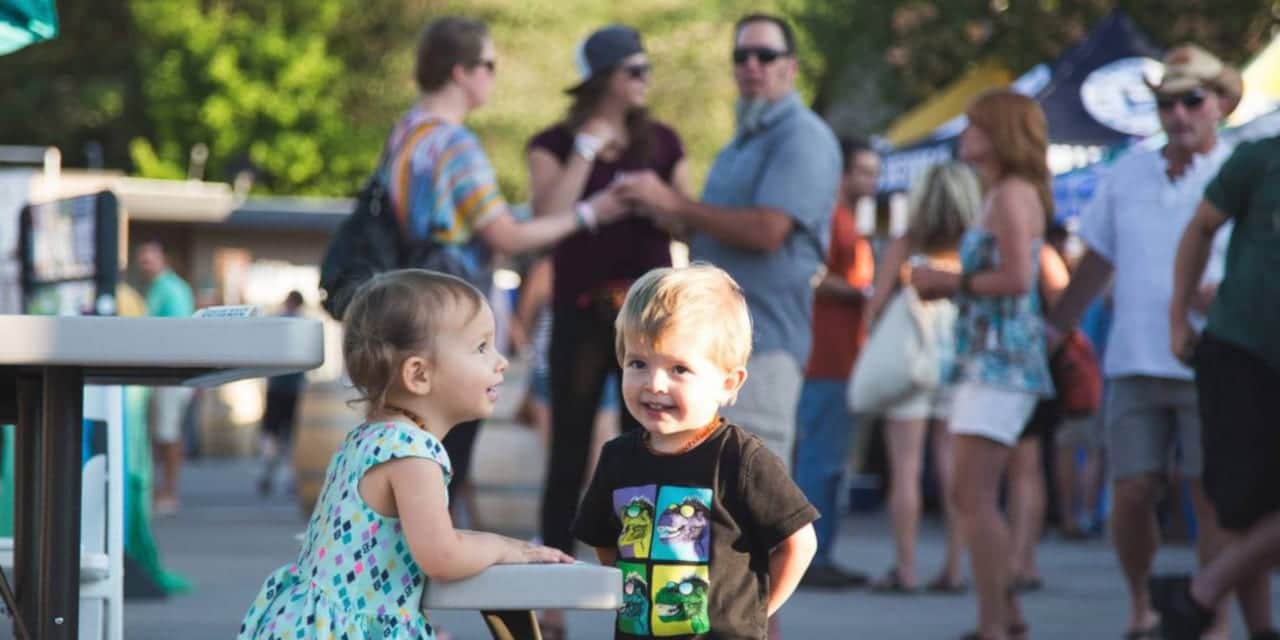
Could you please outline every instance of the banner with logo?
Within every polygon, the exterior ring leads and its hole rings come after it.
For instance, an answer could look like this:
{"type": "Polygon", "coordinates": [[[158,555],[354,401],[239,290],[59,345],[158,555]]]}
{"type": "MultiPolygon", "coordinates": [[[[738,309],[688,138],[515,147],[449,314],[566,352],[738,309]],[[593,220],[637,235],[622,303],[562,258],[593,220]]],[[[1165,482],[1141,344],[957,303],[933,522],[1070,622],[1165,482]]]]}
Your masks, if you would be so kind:
{"type": "Polygon", "coordinates": [[[1052,65],[1053,71],[1050,83],[1036,96],[1048,119],[1051,140],[1058,144],[1109,146],[1126,143],[1132,138],[1148,136],[1160,130],[1154,99],[1144,82],[1144,75],[1157,71],[1162,53],[1124,12],[1115,9],[1100,21],[1084,40],[1064,53],[1052,65]]]}

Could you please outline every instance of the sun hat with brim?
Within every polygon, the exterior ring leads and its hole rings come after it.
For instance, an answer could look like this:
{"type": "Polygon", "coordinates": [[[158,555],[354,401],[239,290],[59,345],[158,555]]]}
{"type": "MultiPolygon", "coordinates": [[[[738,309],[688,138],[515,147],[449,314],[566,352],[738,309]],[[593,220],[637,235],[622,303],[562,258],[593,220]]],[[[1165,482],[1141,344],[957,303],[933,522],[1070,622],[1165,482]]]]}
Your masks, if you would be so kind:
{"type": "Polygon", "coordinates": [[[599,74],[613,69],[628,57],[644,51],[640,35],[636,30],[624,25],[610,25],[594,32],[578,44],[575,55],[575,62],[579,75],[579,83],[565,90],[569,93],[577,92],[592,78],[599,74]]]}
{"type": "Polygon", "coordinates": [[[1183,93],[1202,87],[1210,87],[1220,92],[1224,96],[1223,116],[1229,115],[1239,103],[1243,93],[1243,80],[1241,74],[1204,49],[1194,44],[1185,44],[1170,50],[1163,59],[1163,72],[1158,82],[1146,81],[1147,86],[1158,95],[1169,95],[1183,93]]]}

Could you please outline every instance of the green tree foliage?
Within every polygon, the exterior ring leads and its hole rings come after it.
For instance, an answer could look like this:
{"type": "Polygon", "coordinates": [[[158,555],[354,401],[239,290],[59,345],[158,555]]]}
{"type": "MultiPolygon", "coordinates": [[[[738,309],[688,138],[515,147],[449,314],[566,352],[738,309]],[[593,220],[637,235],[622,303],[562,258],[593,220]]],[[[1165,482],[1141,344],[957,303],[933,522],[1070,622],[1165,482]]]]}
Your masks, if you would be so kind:
{"type": "Polygon", "coordinates": [[[879,130],[888,119],[921,100],[959,76],[967,67],[983,60],[996,60],[1017,74],[1053,58],[1085,37],[1093,24],[1116,6],[1126,11],[1157,45],[1166,47],[1189,41],[1199,43],[1233,64],[1242,64],[1269,42],[1280,23],[1280,2],[1265,0],[989,0],[942,1],[908,0],[885,2],[877,0],[791,0],[785,4],[820,55],[805,59],[811,75],[820,79],[816,101],[819,109],[830,113],[850,104],[859,106],[842,127],[867,133],[879,130]]]}
{"type": "MultiPolygon", "coordinates": [[[[204,0],[134,0],[129,4],[139,37],[135,52],[148,131],[131,142],[130,151],[139,172],[150,177],[183,176],[192,144],[207,144],[215,178],[227,178],[227,169],[247,162],[259,169],[268,188],[278,192],[346,193],[371,167],[393,105],[378,99],[379,95],[404,95],[404,83],[382,79],[383,61],[360,48],[385,51],[386,44],[352,36],[346,20],[380,15],[369,6],[378,3],[303,0],[211,3],[204,0]],[[381,78],[384,91],[379,92],[365,80],[371,72],[381,78]]],[[[355,33],[366,36],[395,24],[388,19],[355,33]]],[[[412,37],[401,28],[389,35],[412,37]]],[[[382,2],[384,10],[397,8],[392,3],[382,2]]]]}
{"type": "Polygon", "coordinates": [[[95,141],[108,149],[124,150],[128,141],[127,129],[120,124],[138,117],[129,110],[139,104],[129,96],[136,77],[132,65],[132,52],[123,43],[135,41],[125,0],[102,0],[95,2],[62,2],[58,8],[60,33],[55,39],[30,46],[0,58],[0,113],[0,144],[53,145],[61,148],[68,163],[82,165],[86,162],[82,152],[89,141],[95,141]]]}
{"type": "Polygon", "coordinates": [[[729,60],[733,22],[748,11],[770,9],[773,3],[744,0],[666,0],[630,5],[578,0],[519,2],[488,0],[106,0],[94,3],[64,3],[61,38],[0,59],[0,78],[10,89],[0,103],[8,117],[0,125],[0,143],[60,145],[70,165],[84,164],[80,151],[89,140],[103,144],[106,165],[153,177],[185,177],[192,146],[202,143],[210,149],[206,179],[231,180],[236,169],[252,165],[261,171],[257,190],[277,193],[350,195],[374,165],[388,129],[415,97],[411,69],[418,32],[432,17],[452,13],[474,16],[489,22],[500,57],[498,79],[492,101],[469,120],[486,145],[508,198],[519,202],[528,192],[523,146],[532,134],[562,117],[569,103],[563,89],[577,81],[572,52],[579,40],[595,28],[615,21],[634,25],[643,33],[656,70],[650,99],[655,116],[673,125],[684,138],[697,185],[717,148],[731,136],[734,91],[729,60]]]}
{"type": "MultiPolygon", "coordinates": [[[[528,193],[523,147],[532,134],[562,117],[569,103],[563,89],[577,81],[572,52],[578,41],[596,27],[613,22],[629,23],[643,32],[655,69],[650,99],[654,115],[674,126],[684,139],[697,186],[717,149],[731,136],[734,90],[729,58],[734,20],[747,12],[777,10],[798,26],[803,93],[844,132],[871,133],[981,59],[996,59],[1016,72],[1052,58],[1080,38],[1114,3],[1110,0],[699,0],[654,0],[642,3],[607,3],[600,0],[101,0],[59,3],[60,37],[0,58],[1,144],[57,144],[71,166],[84,165],[86,142],[100,143],[106,166],[155,177],[184,177],[193,145],[202,143],[210,149],[206,179],[231,180],[236,169],[251,165],[260,170],[258,190],[276,193],[350,195],[373,167],[388,129],[416,96],[410,72],[418,32],[430,18],[453,12],[488,21],[500,56],[493,102],[468,120],[485,142],[507,197],[518,202],[528,193]]],[[[1161,45],[1194,39],[1239,64],[1269,40],[1280,12],[1279,0],[1121,0],[1117,2],[1161,45]]]]}
{"type": "Polygon", "coordinates": [[[594,0],[539,1],[517,4],[501,0],[474,0],[449,4],[447,10],[483,18],[490,26],[499,57],[497,84],[489,105],[476,112],[468,122],[477,130],[498,172],[503,191],[514,202],[526,197],[528,180],[524,146],[534,133],[564,117],[570,102],[563,90],[579,81],[573,57],[578,42],[596,28],[611,23],[626,23],[641,31],[654,71],[649,100],[653,116],[673,126],[685,143],[695,187],[699,187],[715,152],[731,137],[733,128],[733,103],[736,95],[731,68],[732,28],[735,21],[747,12],[772,9],[771,4],[744,0],[657,0],[641,3],[605,3],[594,0]]]}
{"type": "Polygon", "coordinates": [[[382,140],[393,118],[413,96],[408,52],[430,4],[422,0],[103,0],[91,3],[60,3],[62,33],[58,39],[0,58],[0,80],[7,88],[0,104],[7,116],[0,124],[0,143],[59,145],[68,164],[79,167],[87,162],[81,152],[90,141],[101,145],[106,165],[152,177],[186,177],[191,147],[202,143],[210,149],[205,179],[230,180],[237,169],[252,165],[259,171],[259,190],[281,193],[350,194],[376,162],[382,140]]]}

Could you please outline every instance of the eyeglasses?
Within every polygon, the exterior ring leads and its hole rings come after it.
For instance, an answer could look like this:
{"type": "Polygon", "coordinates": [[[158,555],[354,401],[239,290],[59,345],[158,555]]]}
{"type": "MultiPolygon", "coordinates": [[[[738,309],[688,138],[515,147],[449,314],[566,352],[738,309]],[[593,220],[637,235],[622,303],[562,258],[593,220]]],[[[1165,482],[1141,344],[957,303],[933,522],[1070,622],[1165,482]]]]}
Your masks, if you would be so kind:
{"type": "Polygon", "coordinates": [[[496,72],[497,63],[495,59],[481,59],[475,61],[471,64],[472,68],[479,67],[485,67],[489,73],[492,74],[496,72]]]}
{"type": "Polygon", "coordinates": [[[652,71],[651,65],[644,63],[640,63],[622,67],[631,79],[640,80],[648,78],[652,71]]]}
{"type": "Polygon", "coordinates": [[[1193,111],[1202,106],[1206,99],[1205,92],[1199,88],[1191,91],[1176,95],[1170,96],[1157,96],[1156,102],[1159,109],[1165,111],[1172,109],[1176,103],[1180,103],[1189,111],[1193,111]]]}
{"type": "Polygon", "coordinates": [[[761,65],[767,65],[772,63],[779,58],[789,56],[790,52],[777,50],[767,47],[740,47],[734,49],[732,56],[733,62],[737,65],[741,65],[747,63],[750,58],[755,57],[761,65]]]}

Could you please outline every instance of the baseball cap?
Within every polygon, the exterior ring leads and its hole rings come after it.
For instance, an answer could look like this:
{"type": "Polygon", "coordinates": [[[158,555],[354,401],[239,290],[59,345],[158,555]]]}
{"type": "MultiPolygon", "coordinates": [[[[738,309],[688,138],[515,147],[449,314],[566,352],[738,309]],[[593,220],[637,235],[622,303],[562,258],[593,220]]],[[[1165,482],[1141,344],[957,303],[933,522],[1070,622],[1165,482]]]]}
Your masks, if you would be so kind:
{"type": "Polygon", "coordinates": [[[1192,44],[1184,44],[1170,50],[1163,59],[1163,73],[1158,82],[1147,81],[1148,87],[1157,94],[1174,94],[1189,91],[1202,86],[1209,86],[1221,92],[1226,99],[1224,114],[1231,112],[1239,102],[1243,92],[1243,81],[1239,72],[1225,64],[1215,56],[1199,46],[1192,44]]]}
{"type": "Polygon", "coordinates": [[[615,68],[624,58],[644,51],[640,35],[636,30],[624,25],[610,25],[597,30],[579,43],[575,56],[575,61],[579,75],[579,83],[567,90],[570,94],[580,89],[586,82],[599,73],[615,68]]]}

